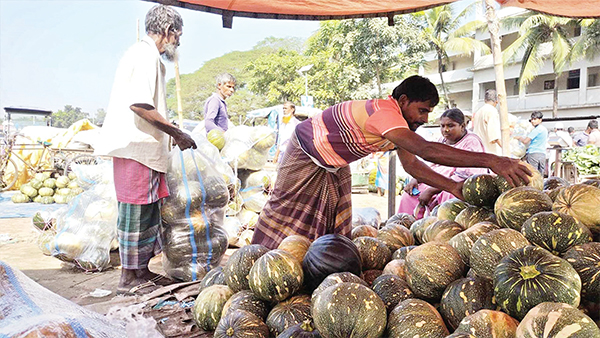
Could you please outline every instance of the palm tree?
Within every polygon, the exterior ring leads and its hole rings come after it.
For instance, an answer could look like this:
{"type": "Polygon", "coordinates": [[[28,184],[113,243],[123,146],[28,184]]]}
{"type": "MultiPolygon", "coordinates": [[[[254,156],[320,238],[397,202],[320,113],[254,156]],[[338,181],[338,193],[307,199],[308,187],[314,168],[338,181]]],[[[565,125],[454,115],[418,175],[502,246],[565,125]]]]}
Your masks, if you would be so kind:
{"type": "Polygon", "coordinates": [[[574,54],[588,58],[590,60],[594,59],[596,56],[600,56],[600,19],[584,19],[579,22],[582,28],[582,34],[580,39],[575,43],[574,50],[574,54]]]}
{"type": "Polygon", "coordinates": [[[486,23],[479,20],[472,21],[462,24],[465,19],[479,2],[475,2],[461,11],[458,15],[455,15],[452,5],[446,5],[433,8],[415,15],[418,17],[422,17],[424,21],[424,26],[422,29],[422,37],[425,41],[429,41],[430,46],[436,53],[438,64],[438,71],[440,76],[442,89],[447,104],[449,104],[448,94],[445,82],[443,77],[444,65],[448,65],[448,52],[455,52],[461,55],[470,55],[474,51],[480,51],[486,54],[490,52],[490,48],[484,43],[471,37],[477,29],[486,27],[486,23]]]}
{"type": "Polygon", "coordinates": [[[557,117],[558,105],[558,79],[565,69],[576,57],[573,51],[573,43],[568,32],[578,25],[580,20],[575,19],[551,16],[529,11],[523,14],[503,19],[503,25],[510,27],[519,27],[519,38],[504,50],[504,61],[514,60],[518,52],[524,50],[519,80],[519,91],[522,92],[526,87],[535,78],[547,59],[551,59],[555,77],[553,97],[553,117],[557,117]]]}

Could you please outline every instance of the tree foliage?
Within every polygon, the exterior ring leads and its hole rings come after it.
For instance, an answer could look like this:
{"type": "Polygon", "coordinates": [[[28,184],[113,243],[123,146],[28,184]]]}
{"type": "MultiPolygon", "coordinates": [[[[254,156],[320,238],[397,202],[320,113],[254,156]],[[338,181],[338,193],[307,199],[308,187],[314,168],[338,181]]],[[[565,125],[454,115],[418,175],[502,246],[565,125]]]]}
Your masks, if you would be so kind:
{"type": "Polygon", "coordinates": [[[103,109],[101,108],[97,110],[96,114],[93,119],[93,123],[100,126],[102,125],[106,116],[106,111],[103,109]]]}
{"type": "Polygon", "coordinates": [[[85,119],[89,117],[88,113],[83,112],[81,108],[77,107],[74,107],[70,105],[65,105],[64,110],[59,110],[52,114],[52,123],[54,127],[65,128],[69,127],[74,123],[82,119],[85,119]]]}

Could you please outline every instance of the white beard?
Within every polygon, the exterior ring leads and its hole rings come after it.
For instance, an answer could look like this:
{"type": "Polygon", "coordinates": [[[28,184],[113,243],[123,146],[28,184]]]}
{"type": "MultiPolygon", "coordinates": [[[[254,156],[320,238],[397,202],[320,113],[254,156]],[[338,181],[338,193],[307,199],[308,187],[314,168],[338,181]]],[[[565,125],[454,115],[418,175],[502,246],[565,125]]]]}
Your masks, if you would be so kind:
{"type": "Polygon", "coordinates": [[[175,44],[168,44],[164,45],[164,51],[162,55],[163,59],[172,62],[178,58],[178,54],[177,47],[175,44]]]}

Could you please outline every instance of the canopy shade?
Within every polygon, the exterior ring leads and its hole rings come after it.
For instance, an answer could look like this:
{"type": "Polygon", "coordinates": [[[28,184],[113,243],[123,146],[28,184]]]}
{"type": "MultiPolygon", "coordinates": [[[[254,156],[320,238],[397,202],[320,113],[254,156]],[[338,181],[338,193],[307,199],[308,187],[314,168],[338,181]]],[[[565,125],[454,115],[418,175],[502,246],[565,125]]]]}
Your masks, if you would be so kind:
{"type": "MultiPolygon", "coordinates": [[[[228,0],[146,0],[154,2],[222,15],[224,27],[231,28],[233,16],[242,17],[299,20],[327,20],[372,17],[388,17],[391,24],[394,15],[419,11],[433,7],[454,2],[455,0],[382,0],[372,1],[364,0],[228,0]]],[[[530,9],[554,15],[574,17],[600,17],[600,0],[495,0],[501,4],[530,9]]]]}

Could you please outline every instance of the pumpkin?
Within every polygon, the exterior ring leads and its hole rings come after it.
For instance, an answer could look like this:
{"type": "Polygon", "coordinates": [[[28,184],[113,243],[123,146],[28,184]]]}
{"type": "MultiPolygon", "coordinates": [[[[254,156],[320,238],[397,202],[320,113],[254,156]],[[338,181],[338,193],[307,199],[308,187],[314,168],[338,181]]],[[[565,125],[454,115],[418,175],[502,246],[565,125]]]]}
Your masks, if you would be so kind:
{"type": "Polygon", "coordinates": [[[364,271],[362,275],[362,279],[366,282],[368,286],[371,286],[375,279],[382,275],[383,271],[382,270],[378,270],[372,269],[373,270],[368,270],[364,271]]]}
{"type": "Polygon", "coordinates": [[[464,264],[458,253],[453,247],[448,244],[439,242],[430,242],[422,245],[408,253],[406,260],[406,271],[407,281],[412,291],[415,293],[416,297],[428,300],[439,300],[447,286],[455,280],[463,276],[465,269],[464,264]]]}
{"type": "Polygon", "coordinates": [[[323,337],[334,338],[362,337],[369,338],[377,338],[381,337],[385,329],[387,321],[387,315],[386,308],[383,302],[374,291],[362,285],[354,283],[341,283],[329,287],[320,292],[312,301],[312,313],[314,324],[323,337]]]}
{"type": "Polygon", "coordinates": [[[507,313],[520,321],[531,308],[543,302],[562,302],[578,307],[580,301],[581,281],[575,269],[566,261],[539,247],[529,245],[512,252],[502,259],[496,268],[494,274],[494,295],[499,306],[507,313]]]}
{"type": "Polygon", "coordinates": [[[544,190],[544,194],[545,192],[551,199],[554,202],[559,193],[564,189],[566,188],[564,187],[560,187],[550,190],[544,190]]]}
{"type": "Polygon", "coordinates": [[[224,136],[224,132],[220,129],[216,128],[211,130],[207,133],[207,137],[208,141],[212,144],[219,150],[223,149],[224,146],[226,141],[224,136]]]}
{"type": "Polygon", "coordinates": [[[456,333],[456,332],[446,337],[447,338],[478,338],[470,334],[466,333],[456,333]]]}
{"type": "Polygon", "coordinates": [[[287,237],[279,244],[278,249],[280,249],[288,252],[291,254],[301,263],[311,243],[309,239],[303,236],[299,235],[293,235],[287,237]]]}
{"type": "Polygon", "coordinates": [[[362,267],[363,270],[369,270],[371,269],[382,270],[389,261],[390,261],[391,255],[390,249],[381,241],[372,237],[360,237],[353,240],[353,241],[357,248],[361,257],[362,267]]]}
{"type": "Polygon", "coordinates": [[[544,180],[543,188],[544,192],[546,190],[552,190],[561,187],[565,187],[570,185],[569,182],[562,178],[554,176],[551,176],[544,180]]]}
{"type": "Polygon", "coordinates": [[[27,203],[31,201],[29,196],[26,195],[20,192],[18,192],[11,196],[11,201],[14,203],[27,203]]]}
{"type": "Polygon", "coordinates": [[[533,215],[540,212],[552,210],[552,201],[546,194],[539,190],[529,187],[517,187],[502,194],[497,200],[494,209],[497,219],[498,224],[502,227],[507,228],[511,228],[520,231],[523,223],[533,215]]]}
{"type": "Polygon", "coordinates": [[[388,274],[395,275],[401,278],[406,280],[405,260],[403,259],[396,259],[391,261],[383,268],[382,275],[388,274]]]}
{"type": "Polygon", "coordinates": [[[385,305],[388,313],[392,311],[398,303],[407,299],[414,297],[412,292],[407,282],[403,279],[395,275],[388,274],[384,275],[382,274],[373,281],[372,286],[373,291],[381,298],[385,305]]]}
{"type": "Polygon", "coordinates": [[[277,336],[277,338],[321,338],[319,331],[315,327],[311,320],[306,320],[301,323],[297,324],[293,326],[289,327],[277,336]]]}
{"type": "Polygon", "coordinates": [[[372,226],[368,225],[360,225],[352,229],[351,236],[352,240],[356,239],[356,238],[365,236],[372,237],[377,237],[378,230],[372,226]]]}
{"type": "Polygon", "coordinates": [[[307,291],[312,292],[328,276],[333,273],[340,272],[350,272],[358,276],[362,271],[362,266],[360,254],[355,244],[347,237],[335,234],[329,234],[317,238],[311,245],[306,253],[302,263],[306,284],[307,291]]]}
{"type": "MultiPolygon", "coordinates": [[[[596,242],[592,242],[574,247],[567,251],[564,256],[565,260],[570,263],[580,276],[582,283],[582,297],[593,302],[600,302],[600,243],[596,242]]],[[[600,316],[600,311],[597,312],[600,316]]]]}
{"type": "Polygon", "coordinates": [[[275,305],[269,314],[266,320],[266,323],[273,337],[275,337],[288,328],[294,325],[299,324],[307,320],[311,320],[311,297],[307,295],[298,295],[275,305]]]}
{"type": "Polygon", "coordinates": [[[483,309],[465,317],[460,323],[455,333],[471,334],[478,338],[510,338],[521,337],[515,335],[519,322],[505,313],[498,311],[483,309]]]}
{"type": "Polygon", "coordinates": [[[590,185],[594,186],[598,188],[600,188],[600,180],[598,179],[589,179],[582,182],[580,183],[583,184],[590,185]]]}
{"type": "Polygon", "coordinates": [[[320,293],[325,289],[333,285],[339,284],[344,282],[360,284],[365,286],[369,286],[365,281],[358,276],[352,273],[348,272],[342,272],[338,273],[334,273],[326,277],[320,285],[316,288],[312,294],[312,300],[320,293]]]}
{"type": "Polygon", "coordinates": [[[519,163],[526,166],[530,171],[532,175],[528,177],[530,182],[525,186],[528,186],[541,191],[543,188],[544,182],[543,175],[529,163],[522,161],[519,162],[519,163]]]}
{"type": "Polygon", "coordinates": [[[419,299],[408,299],[399,303],[391,312],[388,319],[387,331],[390,338],[418,337],[437,338],[445,338],[449,333],[444,323],[442,318],[436,309],[428,303],[419,299]]]}
{"type": "Polygon", "coordinates": [[[581,184],[577,184],[564,188],[558,195],[552,207],[552,210],[564,213],[574,217],[589,228],[594,233],[600,232],[600,201],[600,188],[597,188],[591,185],[581,184]]]}
{"type": "Polygon", "coordinates": [[[501,194],[513,188],[504,177],[500,176],[496,176],[495,179],[495,184],[497,188],[499,193],[501,194]]]}
{"type": "Polygon", "coordinates": [[[516,332],[517,337],[522,338],[529,338],[550,337],[554,338],[563,337],[574,337],[585,338],[600,337],[600,328],[594,323],[592,319],[571,305],[563,303],[547,302],[539,304],[530,310],[518,326],[516,332]]]}
{"type": "Polygon", "coordinates": [[[422,238],[423,234],[427,228],[428,227],[432,224],[436,222],[438,219],[437,217],[429,216],[414,222],[411,226],[410,228],[410,232],[414,239],[416,245],[417,244],[421,244],[423,243],[422,238]]]}
{"type": "Polygon", "coordinates": [[[448,200],[439,205],[437,216],[438,220],[446,220],[455,221],[456,216],[469,205],[465,202],[456,198],[448,200]]]}
{"type": "Polygon", "coordinates": [[[233,252],[226,263],[223,270],[226,284],[230,287],[232,291],[237,292],[242,290],[249,289],[248,275],[256,260],[270,250],[260,244],[254,244],[245,246],[233,252]]]}
{"type": "Polygon", "coordinates": [[[506,255],[515,250],[526,246],[530,244],[526,238],[518,231],[511,229],[496,229],[480,236],[474,244],[471,250],[470,265],[477,276],[491,280],[493,279],[495,269],[498,264],[506,255]]]}
{"type": "Polygon", "coordinates": [[[448,244],[455,248],[461,257],[466,266],[470,266],[470,261],[471,251],[472,247],[477,239],[484,234],[489,232],[493,230],[499,229],[499,226],[493,223],[487,222],[481,222],[474,225],[462,232],[457,234],[448,241],[448,244]]]}
{"type": "Polygon", "coordinates": [[[574,246],[584,244],[592,241],[592,235],[589,229],[578,221],[573,217],[559,212],[541,212],[534,215],[526,221],[521,228],[521,232],[531,243],[539,246],[549,251],[555,255],[561,255],[574,246]]]}
{"type": "Polygon", "coordinates": [[[469,206],[459,213],[455,219],[455,223],[456,222],[463,226],[464,229],[467,229],[474,225],[478,223],[485,222],[497,223],[496,216],[493,211],[489,210],[485,208],[474,206],[469,206]]]}
{"type": "Polygon", "coordinates": [[[406,213],[397,213],[391,217],[386,221],[385,226],[397,224],[400,224],[407,228],[410,228],[411,226],[416,220],[414,216],[406,213]]]}
{"type": "Polygon", "coordinates": [[[224,305],[222,311],[222,315],[224,315],[230,310],[234,311],[241,310],[247,311],[255,315],[261,319],[261,320],[265,320],[270,310],[269,306],[266,302],[262,300],[251,291],[249,290],[242,290],[232,295],[227,301],[224,305]]]}
{"type": "Polygon", "coordinates": [[[487,174],[477,174],[466,179],[463,183],[462,193],[465,199],[465,201],[471,205],[489,208],[493,208],[495,202],[500,193],[495,183],[495,176],[487,174]]]}
{"type": "Polygon", "coordinates": [[[201,290],[209,286],[214,285],[226,285],[225,280],[223,269],[224,268],[219,266],[219,267],[213,269],[208,272],[203,278],[200,284],[199,289],[201,290]]]}
{"type": "Polygon", "coordinates": [[[244,338],[248,337],[263,338],[269,338],[269,331],[267,325],[258,317],[252,313],[242,310],[232,311],[223,316],[220,320],[215,330],[214,335],[215,338],[244,338]]]}
{"type": "Polygon", "coordinates": [[[467,316],[473,314],[482,309],[490,309],[494,310],[496,307],[493,301],[493,285],[491,281],[480,278],[466,277],[457,280],[451,283],[445,290],[440,303],[440,312],[445,321],[450,329],[455,330],[463,319],[467,316]]]}
{"type": "Polygon", "coordinates": [[[417,247],[416,245],[410,245],[412,246],[408,246],[402,247],[395,251],[392,255],[392,260],[396,259],[400,259],[404,260],[409,252],[417,247]]]}
{"type": "Polygon", "coordinates": [[[453,221],[447,220],[438,220],[427,228],[423,234],[422,240],[426,243],[427,242],[436,241],[447,242],[453,237],[457,234],[463,231],[465,229],[458,223],[453,221]]]}
{"type": "Polygon", "coordinates": [[[195,322],[201,329],[209,331],[215,330],[220,320],[223,307],[227,300],[232,296],[233,292],[228,286],[222,285],[212,285],[202,290],[195,300],[193,311],[193,318],[195,322]]]}
{"type": "Polygon", "coordinates": [[[248,277],[250,289],[260,298],[267,301],[281,301],[289,297],[302,288],[304,277],[301,264],[289,253],[282,250],[276,249],[268,252],[261,256],[254,264],[250,270],[248,277]]]}
{"type": "Polygon", "coordinates": [[[394,224],[387,225],[378,231],[377,238],[385,244],[392,252],[400,248],[400,247],[412,245],[414,244],[414,239],[411,234],[410,230],[403,225],[398,223],[392,223],[394,224]]]}

